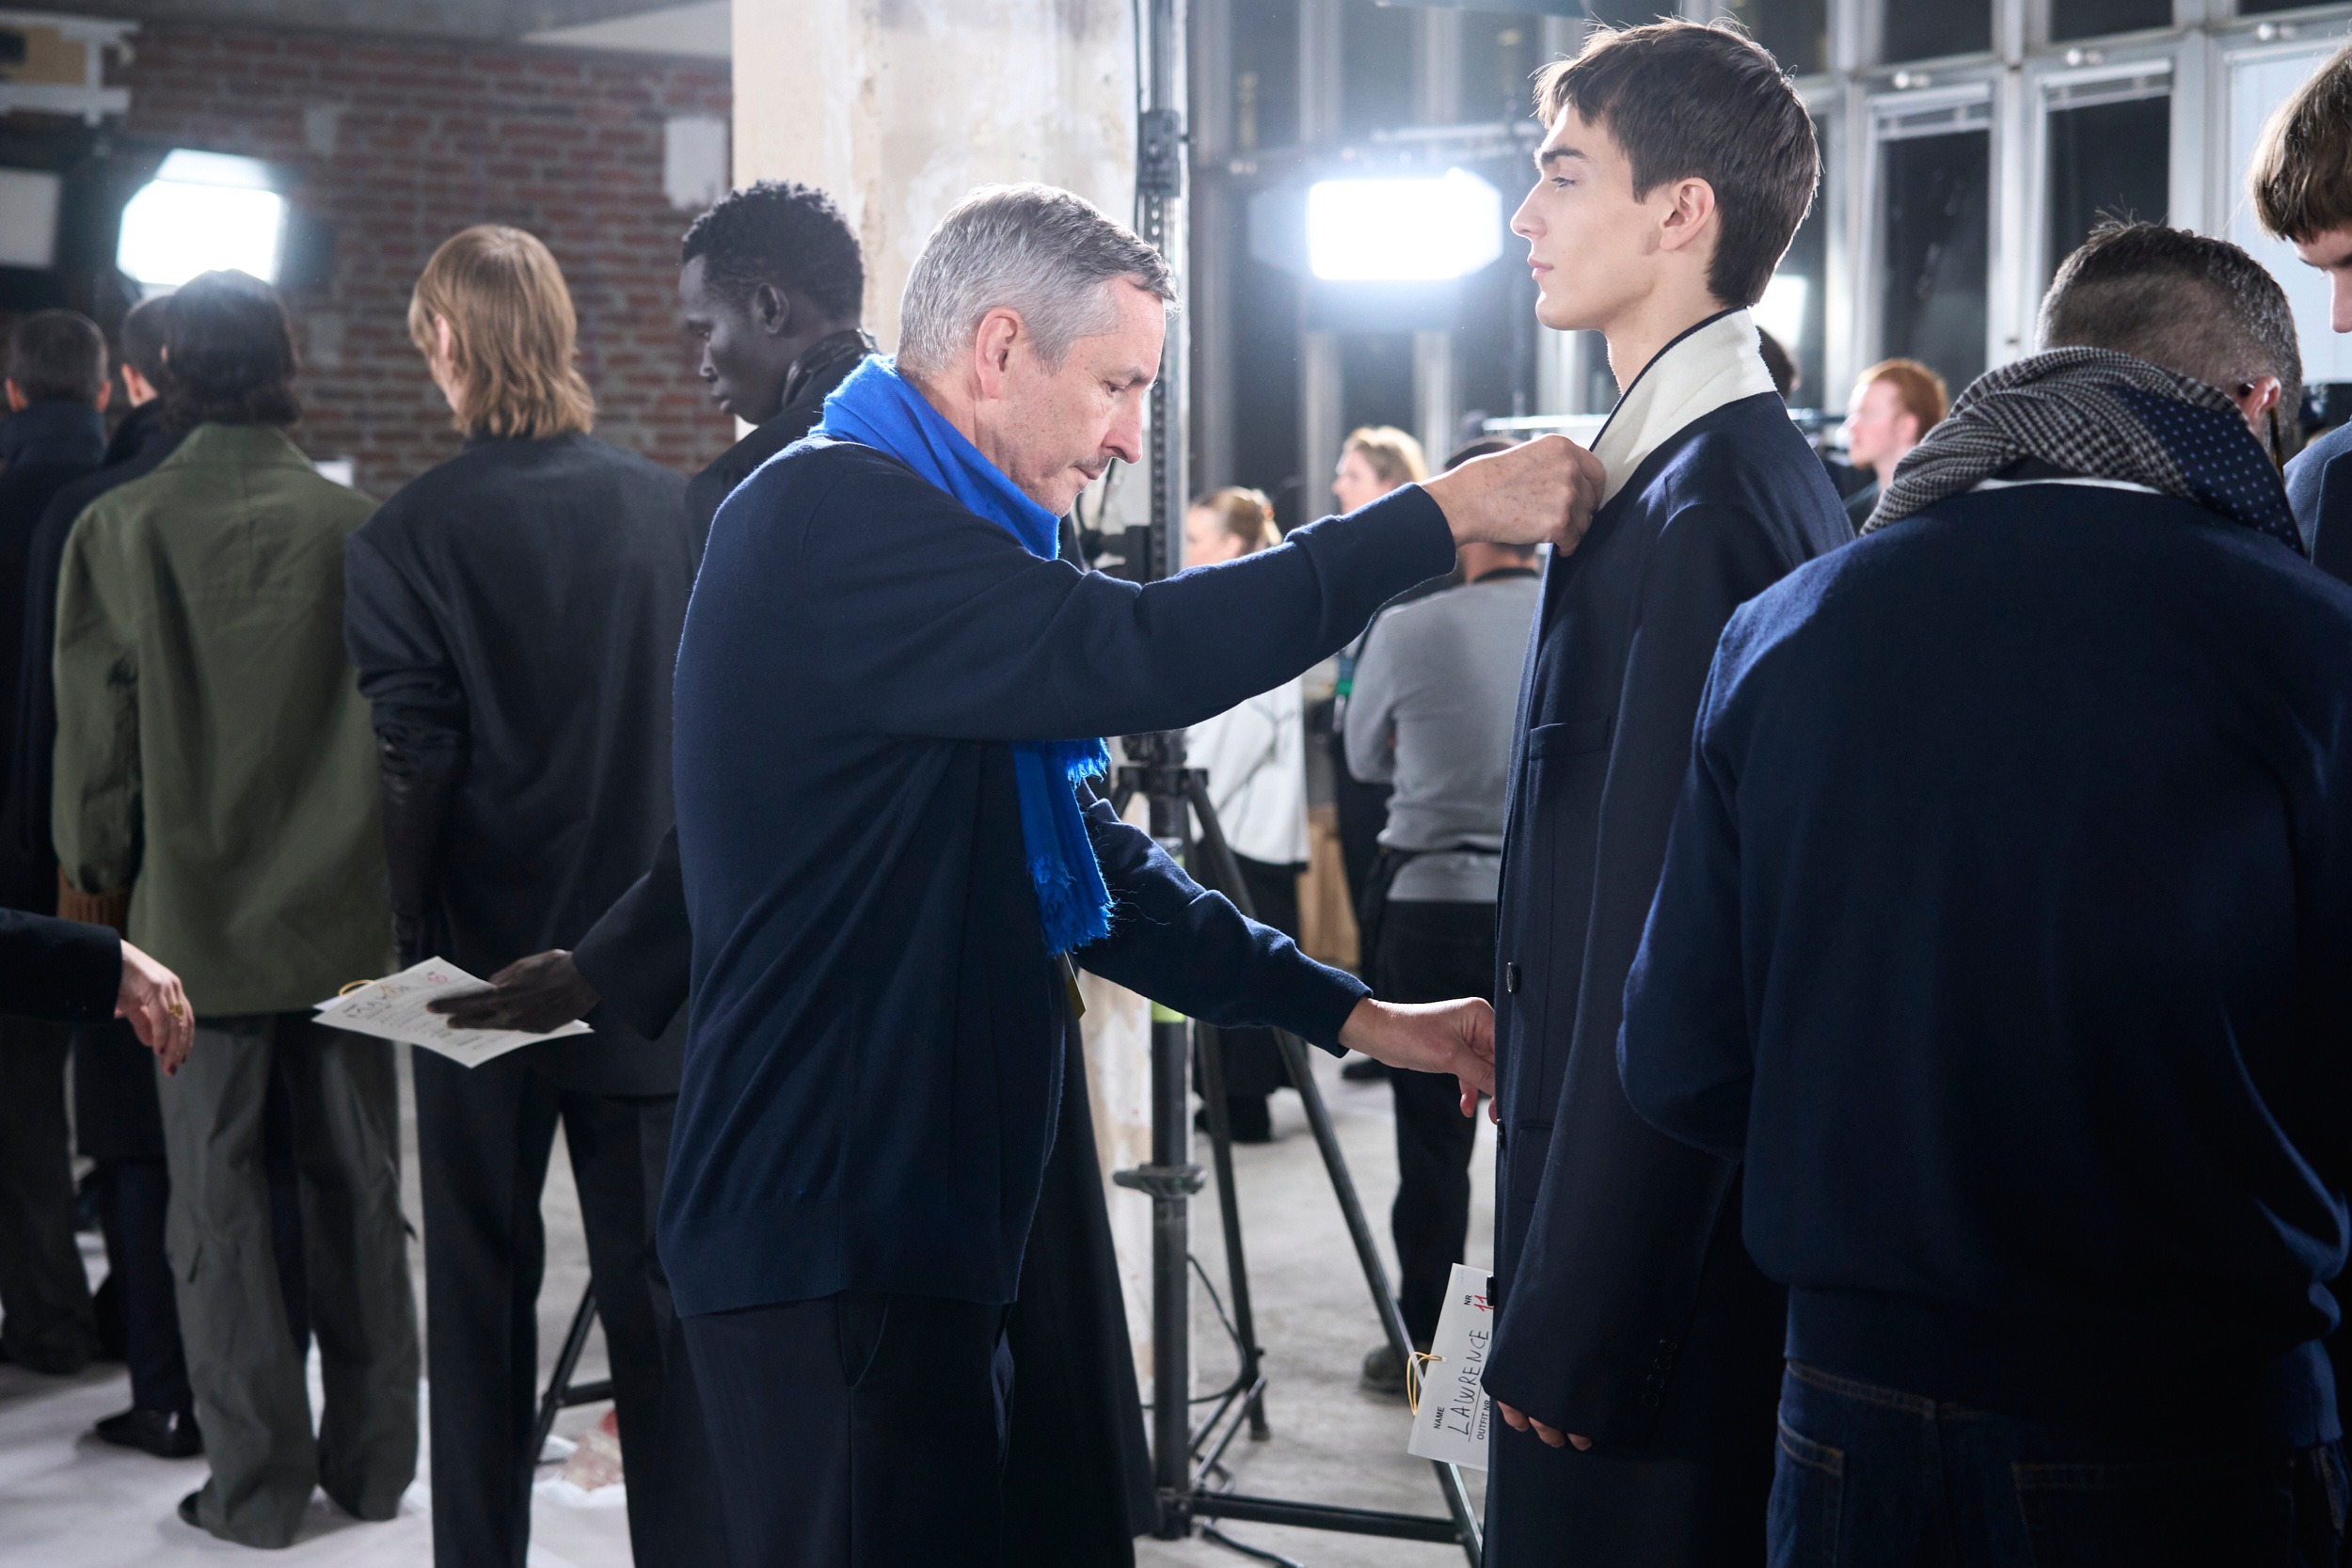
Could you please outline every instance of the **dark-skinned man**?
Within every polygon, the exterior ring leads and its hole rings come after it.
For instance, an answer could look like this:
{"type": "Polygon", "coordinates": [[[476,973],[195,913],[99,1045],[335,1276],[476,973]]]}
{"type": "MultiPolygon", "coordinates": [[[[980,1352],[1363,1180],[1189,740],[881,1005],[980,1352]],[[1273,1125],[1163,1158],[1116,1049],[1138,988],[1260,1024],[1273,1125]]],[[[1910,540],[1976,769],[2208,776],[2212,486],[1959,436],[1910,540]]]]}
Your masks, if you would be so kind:
{"type": "MultiPolygon", "coordinates": [[[[1130,1563],[1132,1535],[1153,1523],[1153,1508],[1141,1418],[1089,1112],[1082,1092],[1064,1105],[1011,1333],[1033,1338],[1005,1477],[1008,1513],[1030,1521],[1026,1548],[1039,1567],[1130,1563]]],[[[874,346],[858,324],[865,274],[856,237],[826,194],[807,185],[770,182],[734,192],[695,221],[684,236],[679,288],[682,326],[702,344],[699,372],[720,407],[758,425],[688,484],[689,530],[698,551],[719,505],[754,469],[809,432],[829,395],[874,346]]],[[[491,990],[438,1005],[459,1026],[550,1030],[605,1002],[649,1039],[665,1029],[687,999],[691,939],[674,832],[660,845],[653,866],[571,950],[534,954],[496,974],[491,990]]],[[[704,1454],[702,1417],[674,1329],[658,1449],[667,1563],[721,1561],[724,1546],[711,1537],[721,1513],[704,1454]]]]}

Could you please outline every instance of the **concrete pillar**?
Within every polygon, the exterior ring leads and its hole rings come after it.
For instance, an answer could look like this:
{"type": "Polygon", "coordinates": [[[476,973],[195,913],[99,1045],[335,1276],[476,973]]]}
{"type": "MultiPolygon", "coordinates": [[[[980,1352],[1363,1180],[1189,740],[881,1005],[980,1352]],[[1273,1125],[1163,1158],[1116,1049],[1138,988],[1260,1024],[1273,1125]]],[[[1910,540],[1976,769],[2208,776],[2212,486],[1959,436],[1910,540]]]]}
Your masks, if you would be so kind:
{"type": "MultiPolygon", "coordinates": [[[[1326,515],[1333,505],[1327,488],[1342,436],[1342,394],[1338,336],[1328,330],[1306,330],[1303,321],[1300,338],[1299,421],[1301,493],[1297,516],[1302,523],[1326,515]]],[[[1299,41],[1298,68],[1299,141],[1302,147],[1319,148],[1337,140],[1341,119],[1341,41],[1342,0],[1298,0],[1299,41]]],[[[1302,290],[1313,286],[1302,280],[1302,290]]]]}
{"type": "MultiPolygon", "coordinates": [[[[1415,81],[1416,117],[1422,125],[1449,125],[1459,121],[1462,12],[1454,9],[1429,8],[1418,13],[1419,34],[1415,81]]],[[[1414,389],[1417,436],[1432,467],[1441,462],[1452,448],[1458,416],[1454,362],[1454,338],[1451,330],[1421,330],[1414,335],[1414,389]]]]}
{"type": "MultiPolygon", "coordinates": [[[[787,178],[821,186],[834,195],[861,238],[866,267],[866,323],[886,349],[897,343],[899,300],[910,267],[940,217],[974,185],[1035,180],[1073,190],[1122,222],[1133,222],[1136,82],[1132,13],[1128,0],[733,0],[735,182],[787,178]]],[[[1089,977],[1085,983],[1089,1092],[1104,1174],[1149,1161],[1149,1010],[1141,998],[1089,977]]],[[[1139,1368],[1150,1367],[1150,1204],[1140,1193],[1109,1186],[1108,1198],[1139,1368]]],[[[1142,519],[1149,478],[1124,474],[1112,494],[1111,526],[1142,519]]]]}

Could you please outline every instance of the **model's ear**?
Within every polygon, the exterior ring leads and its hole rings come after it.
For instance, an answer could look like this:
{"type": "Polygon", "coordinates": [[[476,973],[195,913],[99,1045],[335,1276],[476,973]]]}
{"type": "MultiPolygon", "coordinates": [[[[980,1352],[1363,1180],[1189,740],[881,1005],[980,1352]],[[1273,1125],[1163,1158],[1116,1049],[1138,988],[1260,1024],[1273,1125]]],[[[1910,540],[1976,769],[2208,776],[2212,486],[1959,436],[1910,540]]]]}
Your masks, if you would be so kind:
{"type": "Polygon", "coordinates": [[[1009,376],[1015,344],[1024,328],[1019,313],[1005,306],[991,309],[980,321],[973,343],[973,370],[979,397],[990,401],[1003,397],[1009,376]]]}
{"type": "Polygon", "coordinates": [[[748,303],[750,316],[764,334],[773,337],[786,335],[791,328],[794,313],[791,296],[772,283],[763,281],[755,286],[748,303]]]}
{"type": "Polygon", "coordinates": [[[1697,176],[1688,176],[1671,182],[1667,192],[1671,198],[1659,235],[1661,248],[1677,252],[1705,242],[1710,243],[1719,229],[1716,197],[1708,181],[1697,176]]]}

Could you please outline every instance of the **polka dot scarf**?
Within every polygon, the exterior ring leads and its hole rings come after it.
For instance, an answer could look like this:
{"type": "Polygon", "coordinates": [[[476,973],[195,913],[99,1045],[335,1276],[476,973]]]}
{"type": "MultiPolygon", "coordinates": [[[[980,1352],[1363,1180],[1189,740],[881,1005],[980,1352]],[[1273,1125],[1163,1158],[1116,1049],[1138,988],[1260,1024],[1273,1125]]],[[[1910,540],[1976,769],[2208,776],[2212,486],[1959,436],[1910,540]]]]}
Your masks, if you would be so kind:
{"type": "Polygon", "coordinates": [[[2135,483],[2198,505],[2228,521],[2265,534],[2305,555],[2280,476],[2231,398],[2211,385],[2118,352],[2068,347],[2022,359],[1983,374],[1962,394],[1949,414],[1902,461],[1862,531],[1874,531],[1975,486],[2027,457],[2085,477],[2135,483]]]}

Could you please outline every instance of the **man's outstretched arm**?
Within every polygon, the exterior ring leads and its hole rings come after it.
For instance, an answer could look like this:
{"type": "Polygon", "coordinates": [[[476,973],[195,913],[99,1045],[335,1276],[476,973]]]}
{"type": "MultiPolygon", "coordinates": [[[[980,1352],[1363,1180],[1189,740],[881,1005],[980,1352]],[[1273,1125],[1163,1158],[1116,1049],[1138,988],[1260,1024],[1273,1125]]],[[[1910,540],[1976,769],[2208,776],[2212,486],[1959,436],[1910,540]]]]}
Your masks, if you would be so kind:
{"type": "Polygon", "coordinates": [[[1492,1009],[1483,997],[1420,1006],[1376,1002],[1359,979],[1306,957],[1286,935],[1243,917],[1227,898],[1199,886],[1142,831],[1125,823],[1099,800],[1087,812],[1089,831],[1115,905],[1111,935],[1072,955],[1081,966],[1179,1011],[1220,1026],[1266,1025],[1282,1028],[1334,1054],[1356,1049],[1393,1066],[1456,1075],[1466,1108],[1474,1108],[1476,1093],[1492,1093],[1492,1009]]]}

